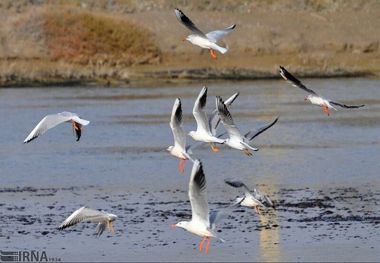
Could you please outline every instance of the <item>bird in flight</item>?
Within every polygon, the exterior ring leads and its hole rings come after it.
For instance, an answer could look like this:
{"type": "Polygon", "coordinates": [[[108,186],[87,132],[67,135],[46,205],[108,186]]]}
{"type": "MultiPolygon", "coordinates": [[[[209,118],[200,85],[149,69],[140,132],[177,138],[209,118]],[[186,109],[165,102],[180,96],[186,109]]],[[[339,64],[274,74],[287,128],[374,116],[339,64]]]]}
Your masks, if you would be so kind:
{"type": "Polygon", "coordinates": [[[274,125],[278,121],[278,117],[272,122],[262,127],[256,131],[250,131],[243,136],[240,132],[238,128],[237,128],[229,111],[226,104],[223,101],[221,97],[216,97],[216,107],[218,111],[221,121],[226,130],[229,137],[225,142],[225,144],[234,149],[240,150],[244,152],[248,156],[252,156],[252,151],[258,151],[258,149],[250,145],[254,138],[256,137],[274,125]]]}
{"type": "Polygon", "coordinates": [[[305,101],[310,101],[311,104],[316,105],[322,107],[324,113],[328,116],[330,115],[330,109],[334,109],[336,111],[338,110],[333,106],[338,106],[344,108],[352,109],[353,108],[360,108],[366,106],[364,105],[348,105],[344,104],[334,101],[326,99],[319,95],[314,91],[312,89],[308,88],[299,80],[287,71],[284,67],[280,66],[279,72],[280,74],[283,78],[294,86],[299,88],[309,93],[309,94],[306,98],[305,96],[305,101]]]}
{"type": "Polygon", "coordinates": [[[190,147],[186,147],[186,135],[182,127],[182,109],[181,102],[180,98],[177,98],[174,103],[171,116],[170,122],[170,126],[173,134],[174,140],[174,146],[169,146],[166,150],[170,152],[170,154],[180,159],[178,168],[181,173],[183,173],[185,168],[186,160],[190,159],[189,152],[190,147]]]}
{"type": "Polygon", "coordinates": [[[50,129],[62,123],[67,122],[71,122],[76,135],[76,141],[79,141],[82,133],[82,127],[87,125],[91,122],[80,118],[76,113],[66,112],[60,112],[62,113],[48,115],[43,118],[31,132],[24,141],[24,143],[28,143],[35,139],[39,136],[43,134],[50,129]]]}
{"type": "Polygon", "coordinates": [[[117,216],[113,214],[84,207],[82,207],[72,213],[57,229],[62,230],[66,228],[74,225],[83,221],[90,221],[96,223],[98,223],[96,229],[97,236],[99,236],[103,233],[105,229],[107,229],[114,234],[113,222],[117,219],[117,216]]]}
{"type": "MultiPolygon", "coordinates": [[[[211,242],[211,238],[218,238],[214,231],[216,225],[220,219],[224,217],[222,215],[219,211],[212,213],[209,212],[209,208],[207,200],[206,183],[206,179],[203,168],[202,164],[199,160],[195,160],[193,166],[190,178],[189,184],[189,188],[188,193],[190,201],[192,213],[192,217],[190,221],[181,221],[171,227],[177,228],[176,227],[182,228],[193,234],[200,236],[202,239],[199,245],[199,249],[202,253],[204,247],[205,249],[205,253],[209,253],[209,247],[211,242]]],[[[222,242],[225,240],[219,238],[222,242]]]]}
{"type": "Polygon", "coordinates": [[[225,54],[228,50],[227,48],[219,46],[217,43],[220,40],[235,29],[236,25],[235,24],[220,30],[216,30],[205,34],[179,9],[175,9],[175,14],[178,20],[193,33],[185,38],[185,39],[193,44],[205,49],[208,49],[211,57],[216,60],[217,56],[215,51],[225,54]]]}
{"type": "Polygon", "coordinates": [[[237,180],[231,180],[225,179],[225,183],[235,188],[244,188],[244,196],[236,198],[235,203],[235,204],[239,204],[246,207],[254,208],[257,213],[260,214],[259,206],[260,207],[266,208],[269,207],[274,207],[274,205],[271,199],[266,195],[257,189],[255,188],[253,192],[251,192],[249,188],[242,182],[237,180]]]}

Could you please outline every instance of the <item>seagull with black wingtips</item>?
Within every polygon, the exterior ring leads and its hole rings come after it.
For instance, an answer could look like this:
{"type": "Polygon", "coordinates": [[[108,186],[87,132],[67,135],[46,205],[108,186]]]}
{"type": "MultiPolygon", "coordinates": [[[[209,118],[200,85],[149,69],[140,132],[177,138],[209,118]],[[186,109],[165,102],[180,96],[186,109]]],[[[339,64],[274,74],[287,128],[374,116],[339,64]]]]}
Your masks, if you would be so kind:
{"type": "Polygon", "coordinates": [[[82,127],[88,125],[90,121],[82,119],[75,113],[67,112],[60,112],[62,113],[48,115],[43,118],[36,126],[27,137],[24,141],[24,143],[28,143],[35,139],[39,136],[43,134],[50,129],[55,127],[60,124],[66,122],[71,122],[77,138],[76,141],[79,141],[82,133],[82,127]]]}
{"type": "Polygon", "coordinates": [[[235,24],[220,30],[212,31],[206,34],[199,30],[197,26],[179,9],[175,9],[175,14],[178,20],[193,33],[185,38],[193,44],[205,49],[208,49],[211,57],[216,60],[217,56],[215,50],[223,54],[225,54],[228,50],[228,49],[220,46],[216,43],[220,40],[235,29],[236,25],[235,24]]]}
{"type": "Polygon", "coordinates": [[[218,111],[221,121],[226,130],[229,137],[225,140],[225,144],[234,149],[240,150],[244,152],[248,156],[252,156],[252,151],[258,151],[258,149],[250,145],[253,139],[271,127],[278,121],[278,117],[272,122],[262,127],[256,131],[249,131],[243,136],[240,131],[236,126],[226,104],[223,102],[222,98],[217,96],[216,99],[216,107],[218,111]]]}
{"type": "Polygon", "coordinates": [[[347,109],[360,108],[366,106],[364,105],[348,105],[344,104],[334,101],[326,99],[319,95],[314,91],[312,89],[308,88],[299,80],[286,70],[284,67],[280,66],[279,72],[283,79],[287,81],[292,84],[292,85],[301,89],[309,93],[309,94],[306,98],[305,96],[305,101],[310,101],[311,104],[316,105],[322,107],[323,110],[325,114],[329,116],[330,114],[330,109],[334,109],[336,111],[338,110],[333,106],[338,106],[342,108],[349,108],[347,109]]]}

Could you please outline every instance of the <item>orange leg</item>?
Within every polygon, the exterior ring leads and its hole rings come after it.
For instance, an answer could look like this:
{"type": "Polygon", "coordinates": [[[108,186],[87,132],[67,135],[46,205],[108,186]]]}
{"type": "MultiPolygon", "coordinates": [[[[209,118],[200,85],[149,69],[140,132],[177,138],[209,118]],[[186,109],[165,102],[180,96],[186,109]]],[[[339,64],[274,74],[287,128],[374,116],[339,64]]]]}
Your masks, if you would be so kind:
{"type": "Polygon", "coordinates": [[[184,173],[186,162],[188,160],[184,159],[180,159],[179,166],[178,168],[180,173],[184,173]]]}
{"type": "Polygon", "coordinates": [[[205,242],[207,237],[203,237],[200,243],[199,244],[199,251],[202,252],[203,248],[205,242]]]}
{"type": "Polygon", "coordinates": [[[209,251],[209,247],[211,243],[211,241],[210,237],[206,237],[207,242],[205,252],[207,255],[209,251]]]}
{"type": "Polygon", "coordinates": [[[323,107],[323,112],[328,116],[330,116],[330,112],[328,106],[326,105],[321,106],[323,107]]]}
{"type": "Polygon", "coordinates": [[[210,146],[213,152],[215,153],[220,151],[221,150],[217,147],[216,147],[214,143],[210,143],[210,146]]]}
{"type": "Polygon", "coordinates": [[[210,55],[213,59],[217,59],[217,56],[214,50],[210,49],[209,50],[210,55]]]}

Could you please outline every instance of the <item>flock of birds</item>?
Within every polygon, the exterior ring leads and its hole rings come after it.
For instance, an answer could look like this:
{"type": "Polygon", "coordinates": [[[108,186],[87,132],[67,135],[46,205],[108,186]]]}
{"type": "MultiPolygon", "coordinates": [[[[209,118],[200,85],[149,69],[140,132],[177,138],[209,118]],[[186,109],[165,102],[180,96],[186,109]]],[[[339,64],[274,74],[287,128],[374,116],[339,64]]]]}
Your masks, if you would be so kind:
{"type": "MultiPolygon", "coordinates": [[[[174,103],[170,120],[170,125],[174,139],[174,145],[167,148],[168,153],[179,159],[178,169],[183,174],[187,160],[193,161],[193,165],[189,182],[188,191],[192,212],[191,221],[183,221],[171,226],[182,228],[203,238],[199,244],[199,250],[208,253],[212,237],[224,241],[216,235],[214,230],[217,223],[225,217],[228,209],[239,205],[254,208],[258,214],[260,208],[274,207],[273,203],[269,197],[257,189],[251,190],[242,182],[238,180],[225,180],[225,183],[232,187],[244,189],[244,195],[238,198],[226,209],[210,213],[207,200],[206,187],[206,179],[201,161],[193,158],[193,149],[205,143],[209,144],[213,152],[219,152],[219,145],[224,145],[242,152],[249,157],[258,149],[252,146],[253,139],[276,124],[278,117],[271,122],[255,131],[249,131],[243,135],[235,124],[228,108],[240,94],[236,93],[224,101],[218,95],[215,100],[215,110],[208,115],[205,110],[207,99],[207,87],[203,87],[195,101],[193,109],[193,114],[197,124],[197,129],[187,134],[198,143],[188,146],[186,142],[186,134],[182,127],[182,110],[181,99],[177,98],[174,103]],[[224,126],[225,132],[216,134],[220,123],[224,126]]],[[[179,21],[193,33],[185,38],[193,44],[208,50],[213,59],[217,58],[215,50],[223,54],[228,51],[228,47],[222,47],[217,44],[222,38],[235,29],[236,24],[221,30],[212,31],[206,34],[199,30],[191,20],[179,9],[175,9],[175,14],[179,21]]],[[[83,127],[91,123],[81,118],[76,114],[68,111],[56,114],[48,115],[43,118],[25,139],[23,143],[28,143],[52,128],[64,122],[70,122],[76,135],[76,140],[79,141],[81,136],[83,127]]],[[[60,225],[58,229],[64,229],[83,221],[89,221],[97,223],[96,233],[99,237],[107,229],[114,233],[113,223],[118,217],[113,214],[84,207],[82,207],[75,211],[60,225]]],[[[359,108],[365,105],[348,105],[323,98],[311,89],[306,87],[303,83],[287,71],[284,67],[280,66],[279,73],[283,79],[310,94],[304,99],[315,105],[320,106],[326,114],[330,116],[330,109],[337,110],[336,106],[344,108],[359,108]]]]}

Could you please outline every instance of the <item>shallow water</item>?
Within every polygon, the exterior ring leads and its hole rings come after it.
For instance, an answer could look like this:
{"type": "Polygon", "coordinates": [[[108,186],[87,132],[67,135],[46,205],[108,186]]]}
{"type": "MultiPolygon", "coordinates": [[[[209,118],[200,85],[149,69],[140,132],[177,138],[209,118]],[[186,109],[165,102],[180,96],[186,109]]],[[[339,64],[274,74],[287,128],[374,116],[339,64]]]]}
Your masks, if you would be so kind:
{"type": "Polygon", "coordinates": [[[171,86],[151,88],[109,88],[105,87],[77,88],[9,88],[0,90],[0,116],[2,123],[0,142],[0,222],[1,250],[45,250],[49,256],[64,260],[121,261],[131,260],[190,261],[214,260],[233,261],[289,261],[338,260],[342,261],[373,260],[380,258],[379,246],[380,198],[380,96],[379,79],[308,79],[303,81],[326,97],[348,103],[366,104],[366,108],[355,110],[339,110],[328,117],[317,107],[305,103],[303,99],[306,94],[282,81],[228,82],[209,83],[209,98],[207,108],[211,111],[215,104],[213,96],[220,95],[225,98],[238,91],[240,95],[230,109],[235,121],[242,131],[260,127],[280,115],[279,121],[275,126],[255,139],[254,145],[260,149],[253,157],[248,157],[237,151],[224,148],[214,155],[207,146],[196,149],[195,156],[203,161],[208,184],[208,197],[211,209],[223,208],[240,193],[223,183],[224,178],[236,178],[242,180],[252,188],[256,185],[271,194],[277,205],[277,209],[264,211],[259,217],[251,209],[237,208],[219,227],[220,235],[226,242],[213,241],[209,255],[197,252],[197,245],[200,239],[179,229],[172,230],[169,225],[188,218],[191,213],[187,195],[187,187],[191,164],[187,165],[185,175],[180,175],[177,170],[178,161],[165,152],[166,147],[172,144],[172,136],[168,123],[173,102],[176,97],[182,98],[185,127],[187,131],[195,129],[195,122],[191,114],[193,103],[203,83],[175,87],[171,86]],[[115,213],[120,217],[115,226],[117,231],[114,236],[108,233],[98,238],[94,237],[95,225],[81,224],[64,231],[59,231],[55,228],[73,211],[83,205],[115,213]],[[76,142],[69,124],[53,129],[25,146],[22,141],[44,115],[65,110],[75,112],[92,123],[85,128],[80,142],[76,142]]]}

